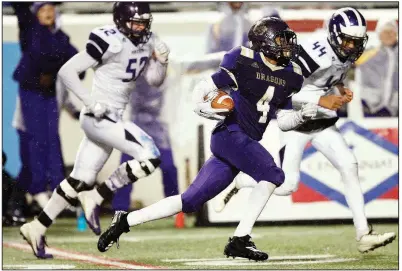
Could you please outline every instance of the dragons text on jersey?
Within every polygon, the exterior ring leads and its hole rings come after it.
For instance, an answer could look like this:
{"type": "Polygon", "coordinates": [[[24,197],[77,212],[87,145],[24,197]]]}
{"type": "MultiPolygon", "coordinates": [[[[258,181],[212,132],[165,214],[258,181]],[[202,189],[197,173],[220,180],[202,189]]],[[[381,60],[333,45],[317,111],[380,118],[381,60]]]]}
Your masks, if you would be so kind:
{"type": "Polygon", "coordinates": [[[220,65],[220,70],[212,76],[214,82],[217,87],[220,88],[230,85],[233,90],[231,95],[235,103],[235,110],[223,122],[231,130],[241,129],[245,132],[252,138],[256,140],[260,140],[270,120],[274,117],[277,110],[290,107],[290,98],[294,92],[298,92],[302,86],[303,78],[300,67],[296,64],[291,62],[285,67],[274,65],[268,62],[262,53],[259,53],[245,47],[236,47],[226,54],[220,65]]]}

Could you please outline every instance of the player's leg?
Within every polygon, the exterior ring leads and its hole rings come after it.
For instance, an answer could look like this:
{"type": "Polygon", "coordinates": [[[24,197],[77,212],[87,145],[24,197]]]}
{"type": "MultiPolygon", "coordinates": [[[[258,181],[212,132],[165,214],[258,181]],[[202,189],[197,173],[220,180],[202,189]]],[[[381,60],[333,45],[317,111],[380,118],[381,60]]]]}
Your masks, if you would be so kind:
{"type": "Polygon", "coordinates": [[[311,140],[315,133],[308,134],[295,131],[290,131],[288,132],[281,132],[282,140],[281,140],[284,144],[280,151],[281,167],[284,172],[285,176],[285,180],[283,184],[274,191],[274,194],[280,196],[287,196],[297,191],[300,179],[300,166],[304,150],[307,143],[311,140]]]}
{"type": "Polygon", "coordinates": [[[356,231],[356,239],[358,242],[358,248],[360,252],[367,252],[381,246],[383,246],[391,242],[395,239],[395,233],[378,234],[371,231],[368,224],[364,209],[364,199],[358,176],[358,168],[357,161],[353,153],[348,146],[338,129],[334,125],[317,134],[312,141],[313,146],[318,150],[324,154],[324,155],[340,173],[345,186],[345,197],[349,207],[351,209],[353,216],[353,220],[356,231]]]}
{"type": "Polygon", "coordinates": [[[249,175],[258,182],[251,192],[244,216],[242,218],[234,234],[234,237],[229,239],[229,243],[226,245],[224,253],[228,256],[241,257],[257,260],[266,260],[269,256],[261,251],[257,250],[254,244],[250,239],[250,235],[254,224],[276,187],[280,186],[284,181],[284,173],[275,163],[273,158],[265,148],[258,142],[252,139],[242,132],[238,131],[230,131],[224,127],[217,128],[211,142],[211,150],[214,155],[226,161],[241,171],[249,175]]]}
{"type": "Polygon", "coordinates": [[[99,251],[103,252],[109,249],[118,239],[121,234],[129,231],[129,227],[174,215],[181,211],[189,213],[199,210],[203,204],[215,196],[229,185],[238,173],[238,170],[221,160],[215,157],[211,157],[204,165],[193,182],[183,194],[168,197],[156,203],[137,211],[132,212],[128,214],[124,212],[117,212],[114,217],[110,226],[100,237],[98,243],[98,247],[99,251]]]}
{"type": "MultiPolygon", "coordinates": [[[[93,186],[97,175],[111,154],[113,148],[91,141],[85,136],[80,145],[75,162],[73,170],[69,177],[63,180],[53,193],[48,203],[39,216],[29,223],[24,224],[20,229],[20,232],[24,238],[31,246],[35,255],[39,258],[46,258],[51,257],[45,251],[45,233],[57,216],[70,204],[76,204],[78,193],[93,186]]],[[[88,224],[92,229],[99,229],[99,222],[92,218],[88,224]]]]}
{"type": "MultiPolygon", "coordinates": [[[[99,120],[93,117],[86,115],[82,116],[82,126],[87,136],[106,145],[117,149],[135,158],[123,163],[115,170],[107,180],[91,190],[80,193],[79,198],[84,210],[87,220],[97,214],[95,210],[101,205],[104,200],[112,200],[115,192],[122,187],[135,182],[139,179],[150,175],[160,165],[159,152],[152,139],[148,135],[132,122],[122,122],[120,116],[116,116],[111,113],[103,119],[99,120]]],[[[96,233],[100,231],[100,229],[96,229],[96,233]]]]}
{"type": "MultiPolygon", "coordinates": [[[[116,191],[112,201],[112,204],[113,210],[117,211],[121,210],[124,211],[128,211],[130,206],[131,201],[130,197],[133,187],[133,185],[128,185],[121,188],[116,191]]],[[[133,159],[132,157],[124,153],[123,153],[121,157],[121,159],[120,163],[122,164],[133,159]]]]}

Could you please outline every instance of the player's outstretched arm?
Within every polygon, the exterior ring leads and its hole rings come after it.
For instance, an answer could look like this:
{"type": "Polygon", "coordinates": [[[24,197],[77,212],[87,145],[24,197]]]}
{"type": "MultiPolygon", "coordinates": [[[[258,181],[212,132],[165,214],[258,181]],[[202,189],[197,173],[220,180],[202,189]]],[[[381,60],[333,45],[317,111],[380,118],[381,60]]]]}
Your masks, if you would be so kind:
{"type": "Polygon", "coordinates": [[[79,77],[79,74],[96,65],[97,65],[98,61],[93,58],[85,51],[82,51],[74,56],[67,62],[63,66],[58,73],[58,77],[68,90],[72,91],[84,104],[85,106],[89,106],[92,102],[91,98],[90,93],[82,84],[79,77]]]}
{"type": "Polygon", "coordinates": [[[155,39],[155,46],[153,54],[153,59],[150,59],[144,75],[145,78],[148,83],[153,86],[158,87],[163,83],[166,76],[168,63],[168,59],[170,52],[170,50],[166,43],[162,42],[157,36],[155,39]]]}
{"type": "Polygon", "coordinates": [[[287,131],[294,130],[305,122],[316,116],[318,111],[318,106],[314,104],[309,103],[302,106],[301,110],[296,111],[294,110],[279,109],[276,113],[278,126],[282,131],[287,131]]]}

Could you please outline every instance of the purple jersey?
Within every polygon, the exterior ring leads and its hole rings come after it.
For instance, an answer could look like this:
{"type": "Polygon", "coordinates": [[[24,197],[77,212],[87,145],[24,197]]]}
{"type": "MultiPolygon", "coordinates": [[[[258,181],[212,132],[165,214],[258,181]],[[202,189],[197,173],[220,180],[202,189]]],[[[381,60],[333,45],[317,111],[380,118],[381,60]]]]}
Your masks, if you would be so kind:
{"type": "Polygon", "coordinates": [[[277,66],[269,63],[262,54],[242,46],[233,49],[225,55],[220,65],[220,70],[211,76],[216,86],[220,89],[228,86],[232,88],[231,96],[235,104],[235,109],[224,121],[219,123],[218,126],[225,124],[229,130],[242,130],[253,139],[260,141],[266,128],[278,109],[291,109],[291,95],[299,91],[303,83],[303,78],[300,67],[291,61],[287,67],[277,66]]]}

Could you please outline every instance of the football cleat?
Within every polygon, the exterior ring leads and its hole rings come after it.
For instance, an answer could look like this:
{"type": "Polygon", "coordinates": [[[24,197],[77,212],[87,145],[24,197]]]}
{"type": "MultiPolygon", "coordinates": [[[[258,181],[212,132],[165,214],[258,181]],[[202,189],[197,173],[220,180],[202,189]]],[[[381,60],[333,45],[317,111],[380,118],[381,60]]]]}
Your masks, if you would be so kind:
{"type": "Polygon", "coordinates": [[[119,247],[119,238],[122,233],[126,233],[130,231],[129,226],[127,221],[127,217],[128,213],[124,211],[116,211],[109,227],[100,237],[98,241],[98,249],[100,252],[104,252],[108,250],[115,242],[117,247],[118,249],[119,247]]]}
{"type": "Polygon", "coordinates": [[[385,246],[390,243],[396,239],[396,235],[394,232],[390,232],[381,234],[374,232],[370,226],[370,230],[369,233],[362,236],[358,242],[358,248],[359,252],[364,253],[375,250],[375,249],[380,247],[385,246]]]}
{"type": "Polygon", "coordinates": [[[85,215],[85,218],[88,225],[95,234],[99,236],[101,233],[101,231],[99,219],[100,207],[90,195],[91,195],[91,191],[83,191],[78,194],[78,198],[80,202],[85,215]]]}
{"type": "Polygon", "coordinates": [[[251,240],[251,236],[249,235],[245,235],[247,236],[229,238],[228,244],[225,246],[224,253],[227,257],[233,257],[233,258],[237,257],[246,258],[250,260],[260,261],[264,261],[268,259],[268,254],[257,249],[255,245],[251,240]]]}
{"type": "Polygon", "coordinates": [[[238,193],[239,190],[235,185],[236,182],[232,182],[230,186],[232,187],[225,197],[220,197],[215,200],[214,205],[214,210],[219,213],[220,212],[222,212],[224,208],[225,208],[227,204],[234,195],[238,193]]]}
{"type": "Polygon", "coordinates": [[[47,254],[45,251],[45,246],[47,246],[45,236],[39,233],[38,229],[35,229],[34,220],[33,222],[27,223],[21,226],[20,229],[20,234],[26,242],[30,245],[35,256],[40,259],[46,259],[53,258],[53,254],[47,254]]]}

